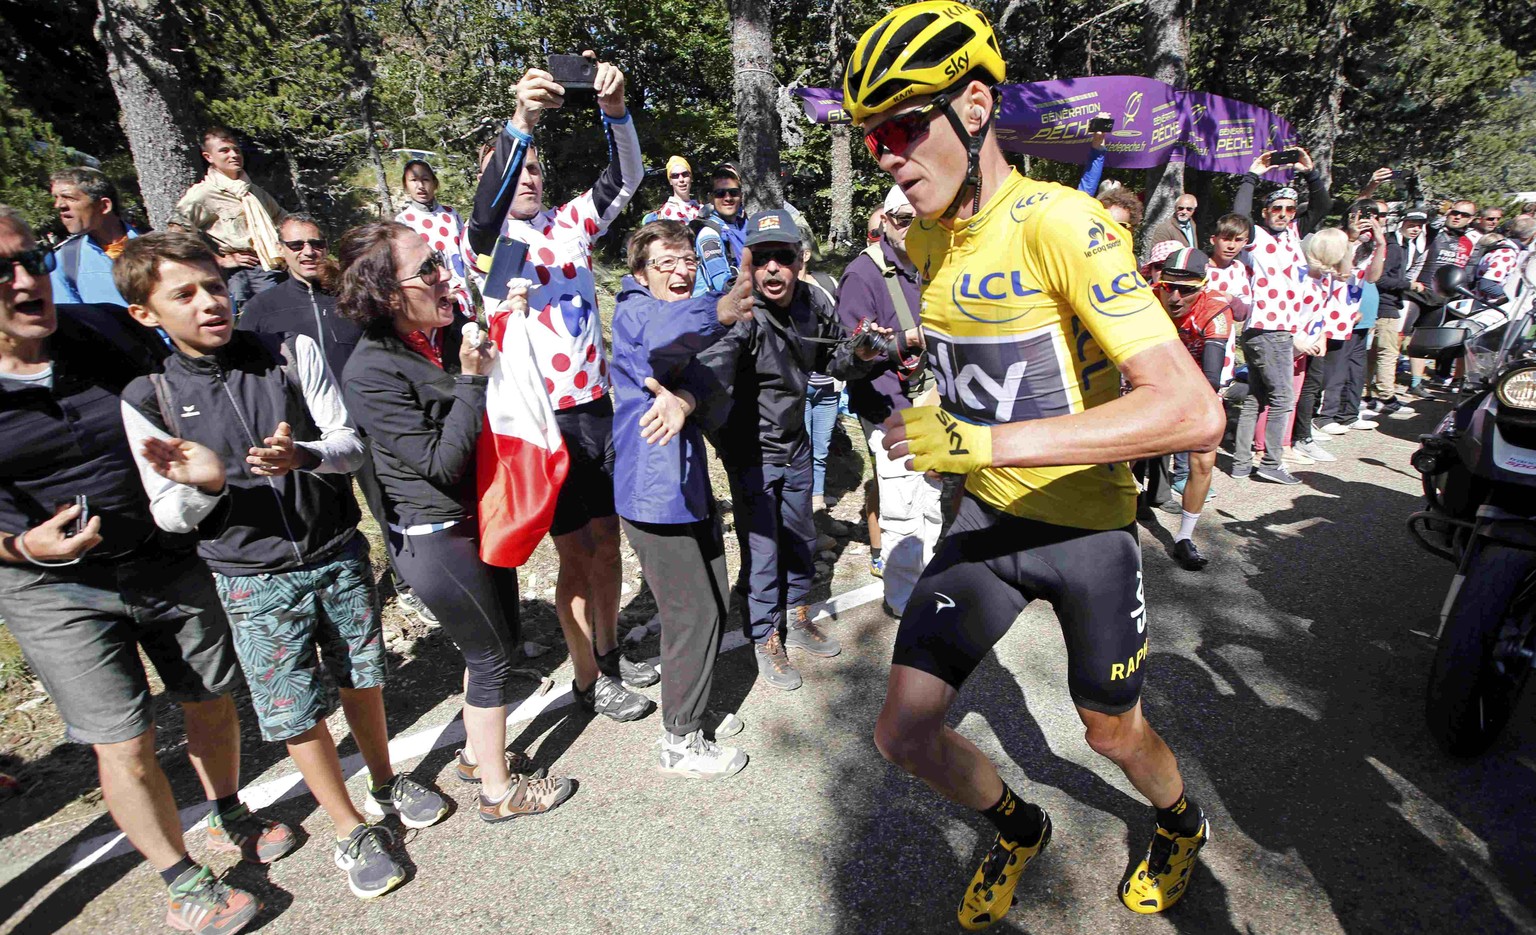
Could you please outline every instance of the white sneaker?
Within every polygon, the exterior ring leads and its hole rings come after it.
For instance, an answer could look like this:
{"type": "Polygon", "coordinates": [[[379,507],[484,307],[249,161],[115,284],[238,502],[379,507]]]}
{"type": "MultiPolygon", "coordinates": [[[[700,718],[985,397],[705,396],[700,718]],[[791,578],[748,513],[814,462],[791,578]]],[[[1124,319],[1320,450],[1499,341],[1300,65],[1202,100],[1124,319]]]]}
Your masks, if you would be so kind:
{"type": "Polygon", "coordinates": [[[737,748],[719,745],[705,737],[701,729],[680,738],[665,731],[659,742],[661,746],[659,768],[661,773],[700,779],[726,778],[738,772],[747,764],[748,757],[737,748]]]}
{"type": "Polygon", "coordinates": [[[1363,418],[1359,418],[1347,426],[1348,429],[1361,430],[1372,430],[1379,427],[1379,423],[1369,419],[1363,418]]]}
{"type": "Polygon", "coordinates": [[[1315,463],[1314,459],[1310,457],[1297,447],[1287,447],[1283,449],[1282,462],[1304,465],[1307,465],[1315,463]]]}
{"type": "Polygon", "coordinates": [[[1348,428],[1344,425],[1335,421],[1330,421],[1320,426],[1315,430],[1331,435],[1344,435],[1348,433],[1348,428]]]}
{"type": "Polygon", "coordinates": [[[1305,455],[1316,462],[1333,462],[1337,460],[1337,456],[1328,451],[1318,444],[1315,439],[1296,443],[1294,451],[1305,455]]]}

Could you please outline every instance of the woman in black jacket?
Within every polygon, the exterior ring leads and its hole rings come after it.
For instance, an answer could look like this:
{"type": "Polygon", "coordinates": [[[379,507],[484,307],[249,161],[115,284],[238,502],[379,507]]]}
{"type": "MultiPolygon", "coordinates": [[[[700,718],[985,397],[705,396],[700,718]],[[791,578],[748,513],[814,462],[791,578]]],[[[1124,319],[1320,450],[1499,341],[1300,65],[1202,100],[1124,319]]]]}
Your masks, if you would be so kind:
{"type": "Polygon", "coordinates": [[[496,354],[494,346],[463,341],[459,351],[460,374],[446,373],[434,336],[455,320],[450,281],[441,256],[403,224],[376,221],[348,231],[339,245],[342,279],[338,310],[361,325],[365,331],[345,368],[343,383],[348,412],[371,441],[371,455],[384,496],[389,548],[400,573],[436,615],[462,652],[468,669],[463,717],[468,741],[458,766],[461,779],[481,782],[480,815],[490,823],[547,811],[567,799],[575,788],[570,779],[538,778],[526,756],[510,751],[504,760],[495,753],[505,749],[505,708],[518,632],[518,590],[515,570],[489,567],[480,560],[474,470],[477,439],[484,420],[488,379],[496,354]]]}

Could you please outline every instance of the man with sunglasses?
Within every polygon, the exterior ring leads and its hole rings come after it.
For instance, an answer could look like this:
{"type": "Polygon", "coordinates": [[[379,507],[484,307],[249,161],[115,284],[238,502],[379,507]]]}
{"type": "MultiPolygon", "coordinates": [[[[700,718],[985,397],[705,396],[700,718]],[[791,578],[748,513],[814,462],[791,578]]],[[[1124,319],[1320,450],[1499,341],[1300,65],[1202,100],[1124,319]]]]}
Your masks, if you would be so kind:
{"type": "Polygon", "coordinates": [[[950,0],[900,6],[871,27],[855,45],[844,81],[844,104],[877,161],[903,191],[918,216],[906,238],[906,251],[923,278],[922,329],[942,404],[906,408],[885,422],[887,452],[911,470],[966,474],[965,497],[911,595],[897,634],[886,698],[874,738],[883,755],[953,801],[977,810],[998,832],[960,901],[959,922],[972,931],[996,924],[1008,910],[1024,868],[1049,844],[1052,823],[1043,808],[1014,793],[985,754],[946,722],[961,687],[1033,599],[1052,602],[1067,644],[1067,684],[1090,747],[1114,762],[1155,809],[1150,847],[1120,882],[1119,898],[1132,912],[1161,912],[1182,897],[1208,830],[1202,811],[1186,794],[1174,755],[1145,719],[1140,702],[1149,646],[1135,518],[1137,489],[1126,462],[1181,450],[1210,451],[1221,435],[1221,408],[1135,264],[1131,241],[1102,205],[1085,193],[1022,176],[1004,158],[995,124],[1005,69],[996,36],[984,13],[950,0]]]}
{"type": "Polygon", "coordinates": [[[691,166],[685,158],[679,155],[673,155],[667,160],[666,171],[668,180],[672,193],[664,204],[654,212],[653,220],[675,220],[687,223],[693,221],[700,213],[702,209],[698,201],[694,200],[691,193],[692,177],[691,166]]]}
{"type": "Polygon", "coordinates": [[[1477,205],[1471,201],[1459,201],[1454,203],[1446,213],[1443,232],[1448,245],[1454,252],[1447,256],[1442,257],[1442,262],[1448,262],[1464,267],[1471,251],[1483,233],[1472,223],[1477,215],[1477,205]]]}
{"type": "Polygon", "coordinates": [[[1199,202],[1194,195],[1185,192],[1176,199],[1173,217],[1159,224],[1153,231],[1148,242],[1154,244],[1174,240],[1184,247],[1198,249],[1200,242],[1195,217],[1199,202]]]}
{"type": "Polygon", "coordinates": [[[746,238],[746,218],[743,212],[744,194],[738,171],[733,164],[723,163],[714,168],[711,173],[710,205],[701,212],[699,219],[708,224],[718,233],[724,242],[733,268],[739,267],[746,238]]]}
{"type": "Polygon", "coordinates": [[[813,463],[804,413],[809,374],[817,372],[847,377],[832,357],[843,336],[830,300],[821,290],[799,279],[802,260],[800,230],[788,210],[761,211],[748,220],[741,276],[751,275],[755,313],[698,356],[711,390],[699,396],[716,449],[730,474],[739,540],[745,540],[742,558],[747,575],[747,634],[754,644],[759,677],[775,689],[792,690],[801,686],[802,677],[787,655],[787,647],[824,657],[837,656],[841,644],[810,618],[808,607],[816,533],[812,510],[813,463]]]}
{"type": "Polygon", "coordinates": [[[1307,319],[1303,309],[1307,263],[1302,247],[1302,236],[1324,220],[1330,204],[1326,184],[1307,151],[1298,147],[1300,173],[1309,190],[1309,212],[1304,220],[1298,218],[1298,190],[1288,185],[1268,192],[1257,218],[1253,216],[1254,192],[1261,177],[1275,167],[1271,152],[1260,153],[1242,178],[1231,211],[1255,220],[1253,237],[1245,249],[1252,266],[1253,301],[1240,342],[1248,368],[1250,391],[1242,403],[1234,440],[1232,477],[1254,477],[1287,486],[1300,483],[1280,461],[1296,403],[1294,338],[1307,319]],[[1253,464],[1253,445],[1260,411],[1268,407],[1264,457],[1256,469],[1253,464]]]}

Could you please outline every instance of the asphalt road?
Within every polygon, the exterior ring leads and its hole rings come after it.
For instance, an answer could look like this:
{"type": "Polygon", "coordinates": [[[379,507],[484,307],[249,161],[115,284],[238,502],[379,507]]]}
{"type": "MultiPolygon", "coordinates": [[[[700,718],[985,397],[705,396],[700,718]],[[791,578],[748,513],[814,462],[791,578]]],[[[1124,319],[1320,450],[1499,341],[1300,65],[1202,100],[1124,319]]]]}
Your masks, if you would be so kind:
{"type": "MultiPolygon", "coordinates": [[[[1290,489],[1221,477],[1198,536],[1213,564],[1202,574],[1182,572],[1165,556],[1177,518],[1161,512],[1142,531],[1153,646],[1145,698],[1149,718],[1179,755],[1191,791],[1206,808],[1214,832],[1187,898],[1163,917],[1134,917],[1115,898],[1117,882],[1150,833],[1150,811],[1113,766],[1088,750],[1065,691],[1063,641],[1047,606],[1030,606],[962,692],[952,722],[996,760],[1014,787],[1051,811],[1055,842],[1020,885],[1020,903],[994,931],[1008,932],[1536,932],[1536,733],[1530,699],[1499,746],[1478,761],[1453,761],[1435,750],[1421,720],[1434,620],[1451,568],[1414,547],[1402,528],[1419,486],[1406,458],[1445,407],[1430,404],[1419,417],[1333,442],[1342,459],[1290,489]]],[[[880,759],[870,739],[896,625],[868,603],[838,615],[844,654],[832,660],[801,659],[806,687],[787,695],[758,684],[746,649],[722,657],[716,703],[739,711],[748,728],[736,741],[753,757],[743,774],[716,784],[664,778],[653,770],[659,717],[623,726],[554,706],[509,732],[553,770],[579,778],[580,792],[554,814],[492,827],[477,821],[471,792],[451,778],[456,706],[451,663],[416,662],[436,678],[404,678],[390,693],[392,728],[423,746],[447,723],[446,745],[406,764],[453,795],[460,809],[439,826],[403,837],[413,878],[394,894],[367,904],[352,898],[330,860],[327,822],[302,793],[269,808],[315,834],[297,853],[271,867],[234,866],[230,879],[257,892],[267,906],[258,926],[270,933],[849,933],[958,931],[953,908],[991,834],[974,815],[946,803],[880,759]]],[[[0,854],[0,930],[20,932],[164,932],[161,883],[132,853],[64,873],[113,829],[104,815],[11,829],[0,854]]],[[[272,753],[250,752],[247,772],[258,785],[287,771],[272,753]]],[[[164,760],[183,789],[187,767],[172,743],[164,760]]]]}

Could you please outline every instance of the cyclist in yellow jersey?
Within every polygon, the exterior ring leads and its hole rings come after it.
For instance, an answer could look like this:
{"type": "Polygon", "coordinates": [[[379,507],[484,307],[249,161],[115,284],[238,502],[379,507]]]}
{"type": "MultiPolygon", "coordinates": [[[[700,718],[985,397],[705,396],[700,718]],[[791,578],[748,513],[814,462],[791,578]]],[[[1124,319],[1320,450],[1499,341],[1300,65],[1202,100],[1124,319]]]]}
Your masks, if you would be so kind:
{"type": "Polygon", "coordinates": [[[1068,686],[1092,748],[1116,763],[1156,810],[1151,846],[1120,885],[1121,901],[1136,913],[1161,912],[1183,896],[1209,824],[1187,796],[1174,755],[1143,718],[1139,698],[1148,649],[1133,483],[1125,462],[1182,450],[1213,451],[1222,432],[1224,413],[1137,268],[1129,237],[1092,198],[1065,187],[1024,178],[1007,164],[992,128],[1005,70],[992,28],[982,13],[960,3],[937,0],[898,7],[862,35],[844,81],[845,105],[882,169],[893,177],[922,219],[907,236],[908,254],[923,275],[922,328],[943,404],[907,409],[887,422],[886,447],[914,469],[967,474],[966,493],[958,515],[913,593],[898,631],[887,695],[874,737],[883,754],[948,798],[982,812],[999,832],[962,898],[958,918],[965,929],[983,929],[1006,914],[1023,869],[1050,842],[1051,822],[1044,810],[1017,797],[978,748],[944,722],[964,680],[1033,598],[1052,602],[1068,649],[1068,686]]]}

